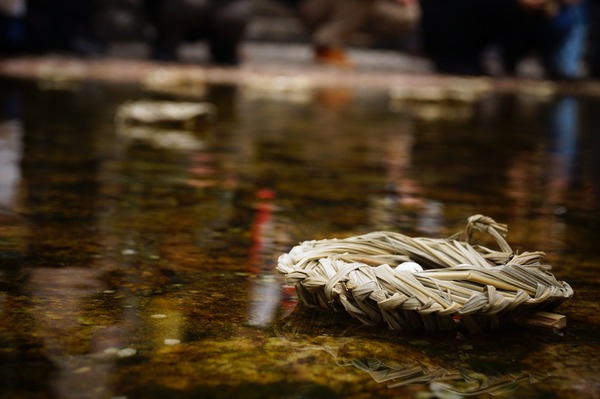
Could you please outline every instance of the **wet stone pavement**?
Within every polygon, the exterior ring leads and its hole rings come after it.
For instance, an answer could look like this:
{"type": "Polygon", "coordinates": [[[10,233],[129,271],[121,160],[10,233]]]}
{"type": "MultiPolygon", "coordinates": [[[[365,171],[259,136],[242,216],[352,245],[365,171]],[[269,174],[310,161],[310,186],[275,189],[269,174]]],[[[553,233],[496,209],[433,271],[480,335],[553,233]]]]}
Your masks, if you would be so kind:
{"type": "Polygon", "coordinates": [[[0,373],[0,398],[456,398],[464,396],[518,398],[600,398],[599,238],[600,234],[600,137],[597,130],[600,105],[597,82],[566,85],[510,79],[459,79],[431,74],[424,61],[395,53],[354,50],[357,67],[347,71],[311,65],[307,46],[249,43],[245,62],[239,69],[214,68],[203,63],[202,48],[185,48],[187,63],[156,64],[115,49],[116,58],[84,60],[61,56],[0,61],[0,373]],[[275,269],[278,256],[303,240],[349,236],[387,229],[413,236],[445,237],[462,229],[467,217],[480,212],[509,225],[508,241],[516,251],[544,250],[556,276],[572,285],[576,295],[555,310],[568,318],[567,328],[559,332],[508,325],[487,333],[389,331],[382,326],[367,327],[341,313],[325,313],[303,308],[275,269]],[[150,99],[210,102],[218,112],[192,129],[121,126],[114,117],[127,100],[150,99]],[[167,77],[171,84],[156,86],[155,76],[167,77]]]}

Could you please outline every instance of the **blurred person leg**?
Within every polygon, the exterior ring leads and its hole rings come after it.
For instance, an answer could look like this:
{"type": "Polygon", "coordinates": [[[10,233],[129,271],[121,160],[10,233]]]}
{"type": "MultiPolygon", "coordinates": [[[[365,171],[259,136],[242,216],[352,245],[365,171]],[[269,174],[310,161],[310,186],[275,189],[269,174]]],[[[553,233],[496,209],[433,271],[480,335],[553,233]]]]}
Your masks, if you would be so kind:
{"type": "Polygon", "coordinates": [[[138,0],[100,0],[96,3],[94,21],[96,34],[100,42],[106,45],[112,42],[138,42],[146,39],[147,33],[145,16],[141,5],[138,0]]]}
{"type": "Polygon", "coordinates": [[[494,45],[499,45],[502,51],[502,60],[505,72],[514,75],[518,63],[522,58],[540,45],[542,28],[547,22],[547,17],[541,8],[526,8],[521,5],[522,0],[421,0],[422,16],[422,38],[424,51],[431,58],[438,72],[465,75],[481,75],[487,73],[483,65],[483,57],[487,49],[494,45]]]}
{"type": "Polygon", "coordinates": [[[28,52],[35,53],[41,53],[55,47],[53,30],[51,22],[53,19],[51,13],[52,8],[50,0],[26,0],[26,30],[27,40],[26,47],[28,52]]]}
{"type": "Polygon", "coordinates": [[[375,0],[304,0],[299,6],[299,14],[311,33],[312,44],[315,48],[315,61],[322,63],[346,66],[351,64],[344,50],[346,40],[349,35],[363,28],[368,19],[372,14],[375,0]]]}
{"type": "Polygon", "coordinates": [[[184,40],[191,30],[194,30],[197,36],[201,36],[207,32],[200,32],[201,28],[207,26],[208,20],[209,0],[188,1],[184,0],[144,0],[144,8],[149,20],[155,29],[154,36],[151,47],[151,57],[156,60],[167,61],[173,61],[178,59],[177,52],[179,46],[184,40]]]}
{"type": "Polygon", "coordinates": [[[0,56],[7,55],[13,55],[19,53],[23,48],[25,44],[25,24],[24,20],[25,10],[25,0],[0,0],[0,56]]]}
{"type": "Polygon", "coordinates": [[[79,0],[61,0],[62,5],[61,18],[56,24],[66,24],[66,32],[65,43],[68,51],[81,55],[95,55],[103,53],[104,49],[98,40],[98,36],[95,30],[96,26],[94,19],[96,15],[97,9],[96,1],[90,0],[85,1],[79,0]]]}
{"type": "Polygon", "coordinates": [[[542,9],[531,9],[523,8],[517,1],[509,2],[501,14],[501,20],[499,24],[497,40],[502,52],[502,62],[505,74],[513,76],[516,75],[519,63],[523,59],[528,55],[539,49],[543,40],[543,32],[547,23],[547,13],[542,9]]]}
{"type": "Polygon", "coordinates": [[[586,0],[582,0],[578,2],[567,4],[563,4],[556,14],[549,20],[544,48],[544,59],[547,73],[550,78],[561,79],[575,79],[581,76],[581,72],[587,38],[589,19],[589,5],[586,0]]]}
{"type": "Polygon", "coordinates": [[[488,40],[491,29],[482,29],[485,25],[485,18],[477,13],[484,7],[474,7],[475,3],[465,0],[421,0],[421,35],[424,52],[432,61],[437,71],[443,73],[463,75],[482,75],[484,71],[480,57],[483,49],[488,40]]]}
{"type": "Polygon", "coordinates": [[[176,60],[178,47],[185,41],[192,40],[208,40],[209,48],[213,62],[223,64],[235,64],[239,62],[238,47],[244,36],[245,30],[252,14],[252,0],[145,0],[144,5],[149,19],[156,29],[155,36],[152,46],[152,58],[159,60],[170,61],[176,60]]]}
{"type": "Polygon", "coordinates": [[[589,69],[589,73],[591,77],[600,78],[600,2],[596,1],[591,3],[590,22],[590,26],[591,32],[588,43],[590,48],[589,69]]]}
{"type": "Polygon", "coordinates": [[[247,27],[253,13],[253,4],[252,0],[233,0],[235,1],[222,2],[214,11],[213,16],[210,20],[211,25],[208,34],[208,43],[213,63],[225,65],[237,65],[240,61],[239,46],[244,38],[247,27]]]}
{"type": "Polygon", "coordinates": [[[600,78],[600,44],[596,38],[596,42],[592,42],[592,47],[593,51],[591,61],[590,59],[589,72],[590,76],[594,78],[600,78]]]}
{"type": "Polygon", "coordinates": [[[528,2],[524,0],[518,2],[516,7],[507,14],[505,25],[501,39],[501,45],[503,49],[505,71],[510,74],[515,74],[518,62],[528,54],[536,52],[541,54],[542,62],[548,77],[556,79],[574,79],[580,76],[585,50],[589,21],[589,5],[587,0],[577,0],[561,3],[546,1],[541,1],[534,5],[524,5],[528,2]]]}
{"type": "Polygon", "coordinates": [[[97,54],[103,50],[97,41],[94,29],[95,2],[88,0],[27,0],[27,30],[28,50],[33,52],[62,51],[73,52],[83,55],[97,54]]]}

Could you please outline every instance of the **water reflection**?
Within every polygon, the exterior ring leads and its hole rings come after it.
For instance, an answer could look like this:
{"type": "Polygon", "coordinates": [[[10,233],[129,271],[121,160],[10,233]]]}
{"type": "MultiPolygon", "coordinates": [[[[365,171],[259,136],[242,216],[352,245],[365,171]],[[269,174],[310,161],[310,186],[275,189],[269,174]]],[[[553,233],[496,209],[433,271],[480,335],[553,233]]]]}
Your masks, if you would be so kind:
{"type": "Polygon", "coordinates": [[[20,163],[22,151],[22,138],[23,134],[21,122],[17,120],[0,121],[0,207],[7,209],[14,209],[17,201],[18,190],[18,186],[20,182],[20,163]]]}
{"type": "Polygon", "coordinates": [[[532,397],[545,397],[551,387],[561,394],[575,386],[589,387],[598,369],[594,303],[598,262],[596,250],[598,190],[597,140],[587,119],[599,108],[596,100],[569,97],[519,104],[514,97],[494,96],[470,107],[467,118],[423,118],[409,109],[389,113],[385,94],[297,88],[301,93],[288,102],[262,92],[255,95],[229,87],[208,87],[203,95],[219,109],[214,123],[165,141],[163,131],[122,131],[113,125],[116,108],[125,101],[151,95],[136,88],[80,84],[76,90],[42,91],[30,84],[2,86],[3,121],[0,128],[0,374],[3,395],[14,398],[36,396],[64,398],[147,397],[247,396],[280,397],[418,397],[487,386],[515,382],[532,397]],[[325,323],[295,309],[293,294],[273,268],[278,255],[305,239],[354,235],[378,229],[401,230],[404,234],[444,236],[462,226],[465,216],[481,212],[511,224],[511,240],[529,248],[550,250],[558,261],[557,274],[574,284],[578,297],[591,300],[566,306],[577,337],[569,341],[510,331],[487,342],[478,338],[391,336],[327,314],[325,323]],[[532,369],[534,362],[562,371],[573,369],[566,382],[550,380],[529,387],[522,378],[547,374],[547,368],[532,369]],[[402,385],[403,378],[435,376],[436,384],[402,385]],[[291,319],[298,320],[300,331],[276,330],[291,319]],[[401,383],[392,390],[372,380],[371,375],[392,384],[401,383]],[[580,263],[566,255],[577,253],[586,260],[580,263]],[[480,369],[479,362],[497,370],[480,369]]]}
{"type": "Polygon", "coordinates": [[[488,375],[474,370],[462,369],[451,371],[441,368],[431,370],[425,367],[421,363],[407,364],[387,364],[378,359],[369,358],[365,359],[354,359],[342,364],[356,367],[367,373],[378,383],[384,383],[390,388],[395,388],[413,384],[428,384],[431,391],[430,397],[452,397],[476,396],[487,394],[495,396],[504,394],[516,390],[523,385],[536,382],[548,377],[544,375],[536,375],[529,372],[516,372],[498,375],[488,375]]]}
{"type": "Polygon", "coordinates": [[[18,89],[9,86],[4,90],[0,90],[0,212],[5,212],[9,210],[15,211],[17,202],[18,191],[21,178],[20,164],[23,151],[23,128],[21,119],[22,111],[22,96],[18,89]]]}
{"type": "Polygon", "coordinates": [[[375,230],[396,230],[400,227],[407,226],[412,226],[420,233],[434,236],[440,234],[443,223],[443,203],[427,198],[423,194],[423,188],[418,181],[412,158],[413,147],[415,142],[414,129],[409,120],[403,119],[396,130],[390,130],[385,137],[387,148],[384,160],[386,181],[384,195],[371,195],[370,220],[375,230]]]}
{"type": "Polygon", "coordinates": [[[275,194],[272,190],[264,188],[257,191],[255,208],[256,214],[251,228],[252,242],[249,259],[249,269],[252,278],[250,287],[249,298],[250,303],[248,321],[251,326],[260,327],[268,327],[274,321],[282,292],[282,285],[281,280],[274,272],[278,255],[276,241],[276,223],[275,219],[276,205],[274,204],[275,194]]]}
{"type": "Polygon", "coordinates": [[[558,99],[552,111],[551,124],[553,142],[552,151],[553,156],[552,167],[549,173],[558,182],[552,186],[554,190],[559,192],[564,191],[564,184],[568,184],[573,176],[573,168],[575,159],[577,155],[577,144],[580,135],[579,116],[579,105],[574,97],[570,96],[563,96],[558,99]]]}
{"type": "MultiPolygon", "coordinates": [[[[338,367],[353,367],[367,374],[377,383],[391,389],[409,387],[415,392],[420,392],[414,397],[423,398],[443,398],[473,396],[500,395],[516,390],[525,385],[536,383],[549,377],[548,367],[541,365],[529,371],[517,361],[503,366],[492,359],[504,359],[508,356],[512,356],[510,349],[500,348],[480,340],[477,344],[484,346],[486,351],[476,350],[467,342],[439,336],[419,337],[404,334],[400,337],[386,333],[384,340],[370,340],[365,338],[360,330],[344,330],[337,326],[332,328],[332,319],[342,326],[347,325],[347,320],[321,313],[298,306],[295,312],[278,323],[275,328],[277,335],[291,350],[305,353],[313,351],[329,353],[338,367]],[[319,333],[323,327],[329,327],[333,335],[319,333]]],[[[525,357],[527,352],[519,352],[520,357],[525,357]]]]}

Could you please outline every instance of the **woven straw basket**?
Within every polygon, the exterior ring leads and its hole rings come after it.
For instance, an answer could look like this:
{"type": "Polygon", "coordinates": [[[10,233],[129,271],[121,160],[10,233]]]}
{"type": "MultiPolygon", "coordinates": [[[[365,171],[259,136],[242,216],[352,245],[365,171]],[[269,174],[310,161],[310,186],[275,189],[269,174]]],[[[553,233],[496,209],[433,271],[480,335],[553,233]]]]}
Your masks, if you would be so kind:
{"type": "Polygon", "coordinates": [[[474,215],[469,218],[465,231],[445,239],[413,238],[394,232],[376,232],[348,238],[306,241],[292,248],[290,252],[279,257],[277,270],[285,275],[287,284],[295,286],[300,301],[309,306],[332,310],[344,310],[367,325],[386,324],[392,330],[451,330],[463,327],[472,332],[496,328],[502,322],[535,312],[551,310],[574,294],[567,282],[559,281],[548,271],[551,267],[541,263],[544,252],[514,253],[505,240],[507,227],[486,216],[474,215]],[[495,251],[484,246],[471,244],[474,231],[488,233],[495,239],[500,249],[495,251]],[[466,234],[465,241],[457,239],[466,234]]]}

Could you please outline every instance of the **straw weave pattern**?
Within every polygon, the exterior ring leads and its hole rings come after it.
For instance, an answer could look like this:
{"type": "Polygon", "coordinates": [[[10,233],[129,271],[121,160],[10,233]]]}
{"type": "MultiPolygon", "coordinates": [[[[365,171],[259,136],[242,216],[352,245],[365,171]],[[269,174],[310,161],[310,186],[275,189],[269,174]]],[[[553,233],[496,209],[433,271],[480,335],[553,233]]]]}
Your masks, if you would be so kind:
{"type": "Polygon", "coordinates": [[[295,286],[300,301],[309,306],[333,310],[344,310],[367,325],[385,324],[393,330],[453,330],[462,325],[472,332],[495,328],[504,320],[522,312],[552,309],[574,294],[567,282],[557,280],[549,271],[550,266],[540,263],[545,253],[537,251],[515,254],[505,240],[507,227],[486,216],[474,215],[469,218],[466,230],[462,234],[467,240],[459,240],[457,235],[445,239],[413,238],[394,232],[376,232],[348,238],[306,241],[292,248],[290,252],[279,256],[277,270],[285,275],[287,284],[295,286]],[[484,246],[469,244],[475,231],[487,233],[494,237],[501,250],[493,250],[484,246]],[[414,261],[422,267],[423,271],[411,271],[391,266],[414,261]]]}

